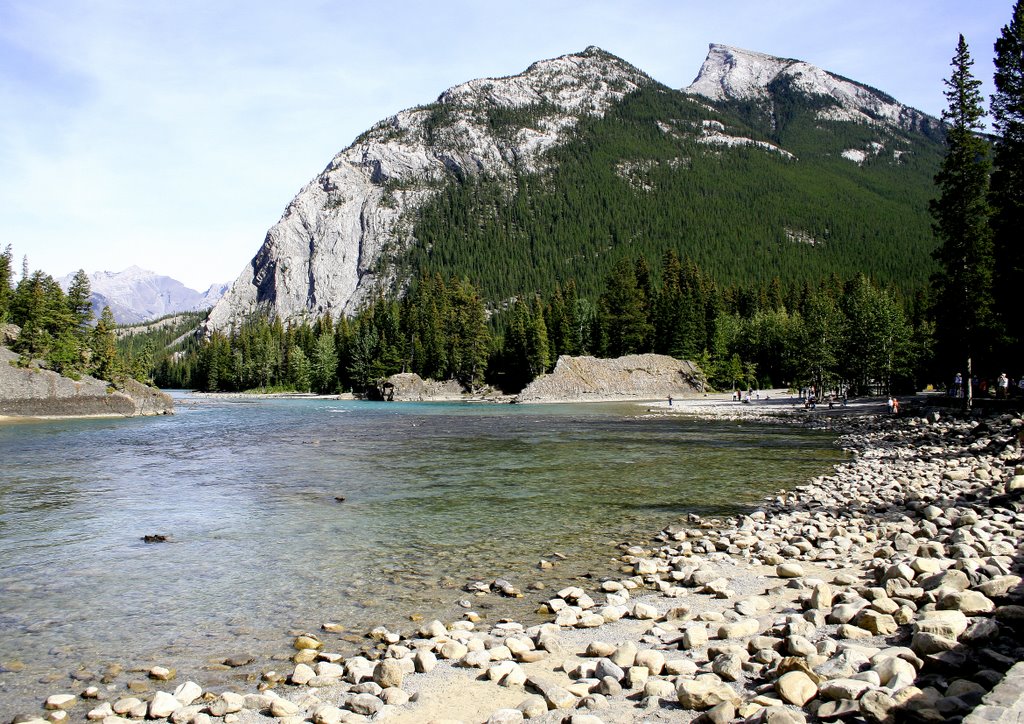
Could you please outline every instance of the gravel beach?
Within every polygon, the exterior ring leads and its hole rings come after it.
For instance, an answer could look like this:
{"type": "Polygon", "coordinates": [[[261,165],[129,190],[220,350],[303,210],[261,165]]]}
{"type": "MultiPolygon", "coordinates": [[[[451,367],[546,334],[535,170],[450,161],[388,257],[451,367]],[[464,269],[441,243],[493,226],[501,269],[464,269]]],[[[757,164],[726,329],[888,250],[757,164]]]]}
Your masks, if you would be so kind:
{"type": "Polygon", "coordinates": [[[147,719],[200,724],[269,722],[491,722],[684,722],[927,721],[996,720],[1014,705],[990,693],[1024,654],[1024,590],[1021,586],[1024,476],[1021,442],[1024,426],[1020,413],[962,419],[917,400],[911,413],[891,418],[879,399],[808,410],[780,390],[744,405],[722,395],[642,404],[640,415],[684,414],[739,420],[784,420],[831,426],[850,457],[832,473],[771,497],[753,514],[736,518],[671,521],[645,545],[620,545],[620,575],[604,580],[567,581],[561,590],[521,590],[508,581],[480,581],[465,593],[468,599],[521,595],[550,622],[529,627],[511,620],[483,621],[470,610],[462,621],[409,623],[400,630],[374,629],[361,656],[332,653],[333,634],[327,629],[295,637],[293,655],[247,690],[207,691],[200,682],[175,682],[172,671],[149,671],[157,692],[136,693],[101,686],[55,691],[38,713],[15,717],[15,721],[100,721],[111,724],[147,719]]]}

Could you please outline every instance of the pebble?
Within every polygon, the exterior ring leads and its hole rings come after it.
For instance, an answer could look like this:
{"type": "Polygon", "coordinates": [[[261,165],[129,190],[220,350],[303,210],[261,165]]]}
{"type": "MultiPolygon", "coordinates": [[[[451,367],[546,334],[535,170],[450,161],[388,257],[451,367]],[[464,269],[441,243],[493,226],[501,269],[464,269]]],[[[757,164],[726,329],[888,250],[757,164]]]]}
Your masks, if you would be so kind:
{"type": "Polygon", "coordinates": [[[776,568],[776,575],[782,578],[799,578],[804,576],[804,569],[800,564],[792,562],[779,564],[776,568]]]}
{"type": "Polygon", "coordinates": [[[347,707],[356,714],[360,714],[364,716],[372,716],[378,713],[384,706],[384,702],[376,696],[368,693],[359,693],[352,697],[348,700],[347,707]]]}
{"type": "Polygon", "coordinates": [[[403,682],[404,672],[402,664],[397,659],[389,658],[378,662],[373,672],[373,681],[383,688],[394,687],[401,688],[403,682]]]}
{"type": "Polygon", "coordinates": [[[148,674],[150,678],[159,681],[168,681],[174,679],[176,676],[176,669],[162,666],[154,666],[149,670],[148,674]]]}
{"type": "Polygon", "coordinates": [[[522,713],[525,718],[537,718],[546,714],[548,710],[548,706],[546,700],[542,697],[538,695],[531,695],[522,701],[516,708],[522,713]]]}
{"type": "Polygon", "coordinates": [[[666,662],[666,658],[663,652],[651,649],[646,649],[637,652],[634,657],[634,666],[646,668],[650,675],[657,676],[661,674],[666,662]]]}
{"type": "Polygon", "coordinates": [[[197,699],[201,697],[203,693],[202,688],[194,682],[190,681],[186,681],[175,689],[173,696],[184,706],[189,706],[197,699]]]}
{"type": "Polygon", "coordinates": [[[685,709],[703,710],[712,708],[724,702],[739,703],[740,698],[736,691],[714,674],[702,674],[693,679],[683,679],[678,683],[676,691],[679,704],[685,709]]]}
{"type": "Polygon", "coordinates": [[[656,607],[638,602],[634,604],[633,611],[633,615],[636,619],[643,620],[652,620],[658,618],[658,612],[656,607]]]}
{"type": "Polygon", "coordinates": [[[808,674],[802,671],[789,671],[775,681],[775,688],[779,695],[785,702],[799,706],[803,706],[817,695],[818,687],[808,674]]]}
{"type": "Polygon", "coordinates": [[[524,715],[522,711],[518,709],[500,709],[492,713],[487,720],[487,724],[517,724],[524,721],[524,715]]]}
{"type": "Polygon", "coordinates": [[[59,710],[63,711],[71,708],[77,703],[78,699],[75,695],[69,694],[59,694],[51,696],[46,699],[44,706],[45,710],[54,711],[59,710]]]}
{"type": "Polygon", "coordinates": [[[245,699],[243,696],[233,692],[228,691],[223,693],[209,704],[209,713],[215,717],[223,717],[227,715],[241,711],[245,704],[245,699]]]}
{"type": "Polygon", "coordinates": [[[163,691],[157,691],[148,706],[147,717],[155,719],[166,718],[182,707],[182,703],[171,694],[163,691]]]}

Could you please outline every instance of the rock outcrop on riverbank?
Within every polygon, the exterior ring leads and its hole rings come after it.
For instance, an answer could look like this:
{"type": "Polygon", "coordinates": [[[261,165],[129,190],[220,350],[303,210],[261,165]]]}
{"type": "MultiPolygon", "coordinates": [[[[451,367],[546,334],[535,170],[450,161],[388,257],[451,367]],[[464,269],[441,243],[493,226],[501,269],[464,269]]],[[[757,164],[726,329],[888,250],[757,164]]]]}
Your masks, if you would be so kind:
{"type": "Polygon", "coordinates": [[[610,359],[600,359],[588,356],[560,356],[553,371],[536,378],[515,398],[515,402],[545,402],[641,399],[653,399],[691,395],[703,390],[704,376],[700,369],[691,362],[678,360],[667,355],[639,354],[610,359]]]}
{"type": "Polygon", "coordinates": [[[5,347],[0,347],[0,416],[23,417],[106,416],[160,415],[173,413],[173,401],[169,395],[131,379],[126,380],[115,389],[109,382],[87,376],[74,380],[34,365],[26,367],[17,366],[20,356],[5,347]]]}
{"type": "Polygon", "coordinates": [[[380,399],[387,401],[419,402],[426,401],[448,401],[465,399],[467,394],[461,385],[455,380],[440,381],[431,379],[425,379],[414,373],[398,373],[387,378],[379,387],[377,391],[380,399]]]}
{"type": "MultiPolygon", "coordinates": [[[[620,575],[599,580],[582,579],[538,600],[551,621],[528,627],[511,620],[487,621],[470,611],[462,621],[413,624],[404,632],[375,628],[362,654],[346,658],[334,652],[335,629],[295,637],[291,662],[263,673],[259,692],[206,692],[192,682],[147,696],[96,687],[47,699],[51,721],[62,721],[65,710],[110,724],[146,717],[182,724],[244,724],[271,719],[322,724],[363,721],[416,722],[613,724],[640,721],[801,723],[806,721],[945,722],[991,720],[1021,704],[1020,665],[1004,676],[1024,655],[1024,591],[1021,580],[1024,527],[1024,420],[1017,414],[982,420],[948,420],[933,412],[915,418],[849,417],[834,420],[847,431],[839,441],[852,457],[832,474],[768,498],[761,508],[729,520],[690,518],[664,528],[649,544],[621,544],[620,575]]],[[[467,586],[467,601],[523,594],[508,581],[480,582],[467,586]]]]}

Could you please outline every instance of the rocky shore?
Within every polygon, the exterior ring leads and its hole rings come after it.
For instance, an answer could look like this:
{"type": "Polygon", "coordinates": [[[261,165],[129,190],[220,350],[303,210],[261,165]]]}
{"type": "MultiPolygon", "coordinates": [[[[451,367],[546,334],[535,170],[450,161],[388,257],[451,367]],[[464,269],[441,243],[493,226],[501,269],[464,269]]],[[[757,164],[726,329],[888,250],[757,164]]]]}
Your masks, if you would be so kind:
{"type": "Polygon", "coordinates": [[[766,722],[786,724],[808,721],[992,721],[1019,708],[1021,667],[1004,676],[1024,655],[1024,594],[1020,576],[1024,535],[1024,420],[1018,415],[966,420],[927,410],[916,416],[838,415],[829,419],[852,458],[832,473],[766,499],[761,509],[731,520],[690,519],[666,527],[648,545],[621,544],[620,575],[602,580],[577,580],[557,591],[522,590],[508,581],[480,581],[464,593],[470,602],[492,596],[523,596],[550,619],[531,627],[511,620],[486,621],[470,610],[461,621],[412,623],[407,630],[374,629],[360,655],[342,657],[332,625],[296,636],[291,657],[249,691],[207,691],[195,682],[174,683],[171,669],[148,672],[162,690],[141,695],[112,685],[56,693],[44,702],[44,713],[16,717],[14,721],[102,721],[108,724],[167,719],[177,724],[244,724],[274,720],[328,724],[357,721],[503,723],[525,721],[589,724],[643,721],[766,722]]]}
{"type": "Polygon", "coordinates": [[[131,379],[126,379],[115,389],[109,382],[88,376],[75,380],[41,368],[34,363],[26,367],[17,366],[21,356],[0,345],[0,418],[41,417],[142,416],[172,414],[174,409],[173,401],[169,395],[131,379]]]}

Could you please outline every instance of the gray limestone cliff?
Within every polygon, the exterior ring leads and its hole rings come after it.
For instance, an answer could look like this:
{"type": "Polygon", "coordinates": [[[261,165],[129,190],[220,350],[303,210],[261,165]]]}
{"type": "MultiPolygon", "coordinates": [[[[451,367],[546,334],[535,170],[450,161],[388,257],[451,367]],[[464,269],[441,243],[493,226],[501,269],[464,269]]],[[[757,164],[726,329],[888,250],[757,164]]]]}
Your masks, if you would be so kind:
{"type": "Polygon", "coordinates": [[[85,376],[77,381],[35,366],[21,367],[16,365],[19,355],[4,347],[0,347],[0,416],[23,417],[104,416],[160,415],[173,413],[173,401],[168,394],[129,379],[115,389],[108,382],[85,376]]]}
{"type": "Polygon", "coordinates": [[[702,96],[713,101],[734,101],[760,104],[769,115],[775,115],[775,89],[782,84],[804,95],[828,100],[817,113],[819,119],[847,121],[872,125],[884,124],[904,130],[937,131],[940,125],[938,120],[900,103],[885,93],[829,72],[803,61],[782,58],[719,44],[711,44],[706,58],[694,82],[683,90],[688,93],[702,96]]]}
{"type": "Polygon", "coordinates": [[[538,62],[518,76],[474,80],[443,92],[434,104],[407,110],[376,124],[342,152],[289,203],[282,217],[268,232],[262,247],[213,309],[206,326],[208,330],[223,330],[261,309],[285,320],[312,319],[327,313],[334,317],[353,312],[378,289],[395,281],[382,261],[413,244],[412,227],[416,210],[434,196],[451,177],[481,174],[510,179],[515,169],[539,170],[543,151],[563,141],[581,117],[602,115],[625,95],[653,81],[646,75],[621,59],[592,47],[580,53],[538,62]],[[491,113],[495,111],[528,111],[533,121],[500,134],[491,127],[491,113]]]}
{"type": "Polygon", "coordinates": [[[515,402],[539,402],[661,399],[691,395],[703,390],[704,374],[694,363],[656,354],[639,354],[610,359],[599,359],[587,356],[576,357],[560,356],[553,372],[538,377],[515,398],[515,402]]]}

